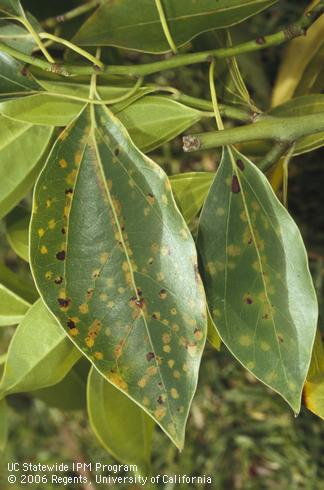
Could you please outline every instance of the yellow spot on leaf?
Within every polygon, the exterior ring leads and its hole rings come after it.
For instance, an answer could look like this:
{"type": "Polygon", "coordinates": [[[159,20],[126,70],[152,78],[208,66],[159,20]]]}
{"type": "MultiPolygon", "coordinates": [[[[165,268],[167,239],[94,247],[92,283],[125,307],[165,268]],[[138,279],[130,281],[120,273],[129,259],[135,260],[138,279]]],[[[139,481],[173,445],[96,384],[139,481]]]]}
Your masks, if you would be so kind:
{"type": "Polygon", "coordinates": [[[64,159],[60,159],[59,162],[60,167],[64,169],[65,168],[69,165],[68,164],[66,160],[64,159]]]}
{"type": "Polygon", "coordinates": [[[47,254],[48,252],[48,251],[47,247],[43,245],[44,246],[41,246],[40,250],[41,254],[47,254]]]}
{"type": "Polygon", "coordinates": [[[45,230],[43,228],[39,228],[41,229],[38,229],[38,233],[39,237],[43,237],[45,234],[45,230]]]}
{"type": "Polygon", "coordinates": [[[239,337],[239,342],[241,346],[247,347],[251,345],[252,343],[252,338],[250,336],[246,335],[243,335],[239,337]]]}
{"type": "Polygon", "coordinates": [[[216,215],[218,216],[222,216],[226,213],[225,212],[224,208],[217,208],[216,211],[216,215]]]}
{"type": "Polygon", "coordinates": [[[84,303],[79,306],[79,311],[83,314],[87,314],[89,312],[89,308],[87,303],[84,303]]]}
{"type": "Polygon", "coordinates": [[[227,252],[229,256],[236,256],[240,255],[241,251],[240,247],[239,247],[236,245],[235,245],[232,244],[227,247],[227,252]]]}
{"type": "Polygon", "coordinates": [[[172,398],[177,399],[179,398],[179,394],[176,388],[171,388],[170,393],[172,398]]]}
{"type": "Polygon", "coordinates": [[[48,223],[48,228],[51,230],[55,229],[56,225],[56,223],[55,219],[51,219],[48,223]]]}
{"type": "Polygon", "coordinates": [[[171,359],[169,360],[168,361],[168,366],[172,369],[175,363],[176,362],[172,359],[171,359]]]}
{"type": "Polygon", "coordinates": [[[114,372],[110,372],[106,375],[110,382],[111,382],[122,390],[127,392],[128,390],[128,386],[121,376],[114,372]]]}
{"type": "Polygon", "coordinates": [[[164,345],[163,347],[163,351],[167,353],[171,352],[171,348],[170,345],[164,345]]]}

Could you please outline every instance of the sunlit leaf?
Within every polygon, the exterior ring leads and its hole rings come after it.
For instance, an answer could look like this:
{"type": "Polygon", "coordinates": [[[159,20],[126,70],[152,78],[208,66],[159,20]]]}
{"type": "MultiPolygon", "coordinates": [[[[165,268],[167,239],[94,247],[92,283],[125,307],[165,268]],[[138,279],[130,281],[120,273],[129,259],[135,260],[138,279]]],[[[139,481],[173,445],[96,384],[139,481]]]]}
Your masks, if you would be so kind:
{"type": "Polygon", "coordinates": [[[50,309],[59,319],[75,343],[91,361],[110,381],[147,411],[178,446],[182,447],[186,420],[196,385],[200,360],[206,333],[205,301],[197,268],[195,246],[184,221],[175,206],[169,182],[163,170],[136,148],[119,122],[105,107],[93,107],[85,109],[81,115],[59,138],[37,183],[34,198],[34,211],[31,228],[31,264],[37,285],[50,309]]]}
{"type": "MultiPolygon", "coordinates": [[[[73,42],[82,45],[111,45],[136,50],[154,53],[160,53],[170,51],[170,47],[163,30],[155,2],[151,0],[125,0],[117,2],[104,2],[85,23],[75,37],[73,42]]],[[[274,4],[277,0],[219,0],[215,3],[208,0],[163,0],[163,7],[171,35],[176,45],[181,46],[202,32],[214,29],[223,28],[240,22],[274,4]]]]}
{"type": "Polygon", "coordinates": [[[7,214],[24,197],[31,187],[43,163],[41,159],[46,150],[53,132],[52,128],[45,127],[13,121],[3,116],[0,116],[0,159],[1,163],[0,168],[0,218],[7,214]]]}
{"type": "Polygon", "coordinates": [[[0,386],[0,396],[21,392],[26,392],[50,386],[60,382],[79,358],[81,354],[73,345],[61,327],[48,311],[41,300],[38,300],[30,309],[18,327],[11,341],[0,386]]]}
{"type": "Polygon", "coordinates": [[[35,125],[52,126],[66,126],[78,115],[84,106],[84,102],[63,98],[59,96],[52,96],[42,93],[0,102],[0,114],[15,120],[35,125]]]}
{"type": "Polygon", "coordinates": [[[316,335],[311,362],[304,389],[304,401],[308,409],[324,420],[324,348],[319,329],[316,335]]]}
{"type": "Polygon", "coordinates": [[[201,259],[201,267],[210,311],[223,341],[239,361],[260,380],[280,394],[292,407],[295,412],[299,413],[301,393],[309,366],[318,313],[316,297],[308,267],[304,246],[298,228],[286,210],[275,196],[265,176],[248,160],[233,148],[225,147],[222,160],[201,214],[198,237],[198,248],[201,259]]]}
{"type": "Polygon", "coordinates": [[[154,422],[143,410],[106,380],[102,375],[92,368],[88,380],[88,413],[91,426],[102,446],[119,461],[125,464],[136,464],[141,472],[147,473],[150,464],[151,454],[152,437],[154,428],[154,422]]]}
{"type": "Polygon", "coordinates": [[[176,174],[171,176],[170,179],[171,186],[186,222],[189,223],[199,212],[208,193],[211,184],[214,177],[214,173],[202,172],[187,172],[189,173],[176,174]]]}

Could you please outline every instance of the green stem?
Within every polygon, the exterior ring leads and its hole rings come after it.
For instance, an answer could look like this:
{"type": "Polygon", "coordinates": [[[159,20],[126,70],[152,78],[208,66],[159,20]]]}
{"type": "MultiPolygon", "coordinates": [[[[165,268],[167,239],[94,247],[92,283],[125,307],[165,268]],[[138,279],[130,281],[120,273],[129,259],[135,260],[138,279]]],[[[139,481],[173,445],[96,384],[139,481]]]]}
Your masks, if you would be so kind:
{"type": "Polygon", "coordinates": [[[220,113],[219,106],[218,106],[216,90],[214,78],[215,64],[215,60],[213,57],[211,64],[210,63],[209,76],[209,83],[214,114],[217,126],[218,131],[224,130],[224,127],[222,119],[220,113]]]}
{"type": "Polygon", "coordinates": [[[266,172],[276,163],[277,163],[284,154],[291,148],[292,144],[289,142],[284,142],[280,141],[275,144],[260,162],[258,165],[259,169],[265,173],[266,172]]]}
{"type": "MultiPolygon", "coordinates": [[[[234,46],[195,53],[191,53],[175,56],[171,58],[151,63],[140,65],[114,65],[104,66],[99,73],[96,68],[83,65],[55,64],[55,72],[62,75],[68,76],[87,75],[104,73],[109,74],[135,76],[143,76],[159,72],[164,70],[171,69],[202,62],[210,62],[211,56],[219,59],[228,58],[252,51],[262,50],[271,46],[279,45],[291,39],[305,34],[307,30],[318,17],[324,13],[324,0],[321,0],[314,8],[313,10],[303,15],[298,22],[274,34],[263,37],[234,46]]],[[[15,58],[48,71],[53,71],[51,64],[43,60],[26,55],[0,42],[0,50],[6,52],[15,58]]]]}
{"type": "MultiPolygon", "coordinates": [[[[227,105],[219,104],[220,114],[225,117],[242,122],[252,122],[254,118],[254,113],[251,113],[250,110],[247,110],[227,105]]],[[[194,97],[181,93],[172,96],[174,99],[187,105],[197,109],[209,111],[213,111],[213,106],[212,102],[204,99],[194,97]]]]}
{"type": "Polygon", "coordinates": [[[83,49],[77,46],[69,41],[52,34],[51,34],[43,32],[38,35],[42,39],[48,39],[54,42],[59,43],[64,45],[75,52],[76,52],[93,63],[97,66],[101,68],[105,65],[104,64],[94,56],[83,49]]]}
{"type": "Polygon", "coordinates": [[[84,14],[100,5],[102,2],[102,0],[92,0],[71,10],[64,14],[49,18],[43,21],[42,25],[47,28],[53,28],[58,24],[67,21],[84,14]]]}
{"type": "Polygon", "coordinates": [[[277,117],[268,117],[255,123],[240,127],[227,129],[223,131],[203,133],[190,136],[183,137],[184,149],[185,152],[195,151],[199,149],[209,149],[231,144],[235,144],[248,141],[254,141],[266,139],[274,140],[280,142],[288,142],[292,143],[300,138],[300,137],[324,131],[324,112],[311,115],[281,118],[277,117]]]}
{"type": "Polygon", "coordinates": [[[49,63],[54,63],[55,61],[54,60],[42,42],[38,34],[34,29],[30,22],[29,22],[27,18],[19,17],[11,17],[12,20],[15,20],[21,23],[28,31],[34,39],[37,45],[40,50],[44,55],[46,59],[49,63]]]}
{"type": "Polygon", "coordinates": [[[171,49],[174,54],[178,53],[177,52],[177,48],[174,42],[170,31],[169,28],[165,14],[161,0],[155,0],[156,6],[159,14],[160,20],[164,34],[171,49]]]}

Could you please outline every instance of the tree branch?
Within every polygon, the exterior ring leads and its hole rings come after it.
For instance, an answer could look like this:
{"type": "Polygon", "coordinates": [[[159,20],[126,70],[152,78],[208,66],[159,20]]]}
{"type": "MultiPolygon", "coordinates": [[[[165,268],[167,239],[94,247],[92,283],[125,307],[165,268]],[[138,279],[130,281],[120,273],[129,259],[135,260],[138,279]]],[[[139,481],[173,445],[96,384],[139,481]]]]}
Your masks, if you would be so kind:
{"type": "Polygon", "coordinates": [[[52,64],[41,59],[26,55],[10,47],[3,43],[0,43],[0,50],[6,52],[15,58],[48,71],[53,71],[56,73],[66,76],[101,74],[110,74],[134,76],[144,76],[166,70],[203,62],[210,62],[210,57],[220,58],[228,58],[252,51],[262,50],[271,46],[279,45],[295,37],[305,35],[308,29],[324,12],[324,0],[321,0],[312,10],[302,15],[299,21],[274,34],[267,36],[260,36],[254,40],[234,46],[201,52],[176,55],[170,58],[150,63],[140,65],[106,65],[98,71],[97,67],[83,65],[61,64],[52,64]]]}
{"type": "Polygon", "coordinates": [[[299,139],[300,137],[324,131],[324,112],[315,114],[302,116],[281,118],[268,116],[258,122],[244,126],[220,131],[204,133],[183,137],[183,148],[185,152],[190,152],[198,150],[214,148],[226,145],[240,143],[248,141],[254,141],[268,139],[283,142],[292,143],[299,139]]]}

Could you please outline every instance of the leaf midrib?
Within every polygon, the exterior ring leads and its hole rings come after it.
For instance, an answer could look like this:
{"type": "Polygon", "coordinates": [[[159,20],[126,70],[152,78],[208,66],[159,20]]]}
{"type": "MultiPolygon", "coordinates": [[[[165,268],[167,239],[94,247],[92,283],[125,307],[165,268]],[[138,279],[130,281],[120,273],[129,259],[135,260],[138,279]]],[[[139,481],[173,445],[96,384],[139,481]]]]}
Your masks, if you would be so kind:
{"type": "MultiPolygon", "coordinates": [[[[95,116],[95,109],[93,105],[91,105],[91,132],[98,163],[99,168],[108,200],[114,216],[120,238],[131,276],[132,283],[137,300],[140,300],[138,293],[133,271],[130,259],[124,239],[116,210],[108,187],[104,170],[99,150],[96,139],[95,130],[97,126],[95,116]]],[[[157,361],[156,354],[154,359],[159,375],[161,381],[167,397],[167,403],[170,416],[175,428],[177,428],[170,405],[169,400],[169,395],[164,382],[160,367],[157,361]]],[[[155,350],[145,316],[141,309],[141,314],[148,338],[155,355],[155,350]]],[[[111,117],[107,109],[107,117],[111,117]]],[[[103,109],[106,109],[105,105],[103,109]]]]}

